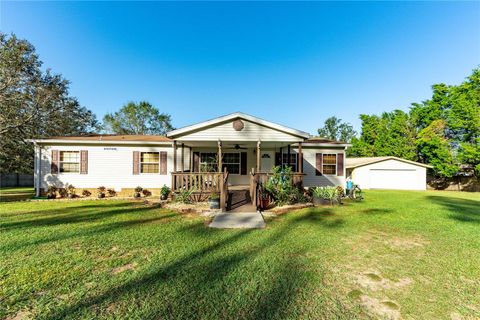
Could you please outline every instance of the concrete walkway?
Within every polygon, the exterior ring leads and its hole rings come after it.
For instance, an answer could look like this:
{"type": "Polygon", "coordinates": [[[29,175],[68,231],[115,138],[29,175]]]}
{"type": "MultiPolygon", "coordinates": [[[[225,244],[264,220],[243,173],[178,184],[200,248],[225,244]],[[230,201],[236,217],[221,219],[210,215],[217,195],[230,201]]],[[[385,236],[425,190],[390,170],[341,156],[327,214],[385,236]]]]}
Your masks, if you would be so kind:
{"type": "Polygon", "coordinates": [[[208,227],[217,228],[265,228],[265,223],[263,217],[259,212],[223,212],[216,215],[213,220],[208,227]]]}

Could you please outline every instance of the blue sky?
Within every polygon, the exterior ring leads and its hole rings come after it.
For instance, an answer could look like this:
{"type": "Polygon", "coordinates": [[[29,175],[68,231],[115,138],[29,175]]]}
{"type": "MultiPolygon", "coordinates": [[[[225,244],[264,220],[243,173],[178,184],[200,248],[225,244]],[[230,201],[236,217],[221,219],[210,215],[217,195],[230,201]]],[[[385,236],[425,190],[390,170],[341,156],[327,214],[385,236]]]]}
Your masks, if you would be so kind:
{"type": "Polygon", "coordinates": [[[428,99],[431,93],[430,86],[435,83],[459,84],[480,62],[480,2],[305,2],[301,3],[211,2],[205,3],[111,2],[1,2],[0,29],[4,32],[12,32],[34,44],[45,66],[71,80],[71,94],[101,118],[107,112],[115,111],[128,101],[148,100],[162,111],[172,115],[174,126],[179,127],[236,111],[241,111],[312,133],[332,114],[360,128],[358,115],[362,113],[378,113],[396,108],[408,110],[410,103],[428,99]]]}

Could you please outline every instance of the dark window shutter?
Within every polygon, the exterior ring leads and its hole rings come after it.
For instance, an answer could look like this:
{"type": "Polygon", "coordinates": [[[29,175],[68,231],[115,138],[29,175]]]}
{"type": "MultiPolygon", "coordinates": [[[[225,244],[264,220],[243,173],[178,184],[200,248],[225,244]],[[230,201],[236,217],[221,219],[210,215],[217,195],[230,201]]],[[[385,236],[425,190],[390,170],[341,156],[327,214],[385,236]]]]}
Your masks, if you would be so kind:
{"type": "Polygon", "coordinates": [[[166,175],[167,173],[167,152],[163,151],[161,152],[160,153],[160,174],[162,175],[166,175]]]}
{"type": "Polygon", "coordinates": [[[88,174],[88,150],[81,150],[80,153],[80,174],[88,174]]]}
{"type": "Polygon", "coordinates": [[[240,163],[241,167],[240,170],[240,174],[242,175],[246,175],[247,173],[247,152],[241,152],[240,157],[241,155],[240,163]]]}
{"type": "Polygon", "coordinates": [[[282,153],[278,152],[276,153],[275,154],[275,166],[280,166],[282,163],[281,154],[282,153]]]}
{"type": "Polygon", "coordinates": [[[299,172],[300,165],[299,162],[299,154],[297,153],[295,154],[296,158],[296,172],[299,172]]]}
{"type": "Polygon", "coordinates": [[[322,168],[322,153],[316,153],[316,176],[321,176],[323,171],[322,168]]]}
{"type": "Polygon", "coordinates": [[[59,170],[59,151],[57,150],[51,150],[51,174],[58,174],[59,170]]]}
{"type": "Polygon", "coordinates": [[[343,176],[344,166],[344,154],[342,153],[338,153],[337,156],[337,176],[343,176]]]}
{"type": "Polygon", "coordinates": [[[200,153],[198,152],[193,152],[193,172],[199,172],[200,170],[200,153]]]}
{"type": "Polygon", "coordinates": [[[140,167],[140,152],[138,151],[133,151],[133,175],[138,175],[140,170],[139,165],[140,167]]]}

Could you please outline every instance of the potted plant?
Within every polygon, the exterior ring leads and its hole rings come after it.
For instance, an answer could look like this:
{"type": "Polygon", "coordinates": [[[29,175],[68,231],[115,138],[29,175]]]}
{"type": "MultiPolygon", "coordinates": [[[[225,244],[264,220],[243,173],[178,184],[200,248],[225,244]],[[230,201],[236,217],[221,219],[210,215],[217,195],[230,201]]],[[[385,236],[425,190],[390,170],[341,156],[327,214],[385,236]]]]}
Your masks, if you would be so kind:
{"type": "Polygon", "coordinates": [[[143,189],[143,188],[139,186],[137,186],[134,190],[134,198],[140,198],[141,196],[140,192],[141,193],[143,189]]]}
{"type": "Polygon", "coordinates": [[[88,197],[92,194],[91,193],[89,190],[85,189],[83,189],[82,192],[82,196],[87,197],[88,197]]]}
{"type": "Polygon", "coordinates": [[[57,187],[53,186],[49,186],[48,188],[47,195],[47,199],[55,199],[56,197],[57,187]]]}
{"type": "Polygon", "coordinates": [[[263,210],[267,209],[270,204],[270,195],[266,192],[261,192],[260,191],[259,196],[260,209],[263,210]]]}
{"type": "Polygon", "coordinates": [[[220,198],[218,194],[219,193],[212,193],[210,196],[208,201],[210,206],[210,209],[219,209],[220,207],[220,198]]]}
{"type": "Polygon", "coordinates": [[[105,193],[106,189],[104,186],[101,186],[97,188],[97,197],[99,198],[103,198],[105,197],[105,193]]]}
{"type": "Polygon", "coordinates": [[[76,196],[76,188],[71,184],[66,187],[67,193],[68,198],[75,198],[76,196]]]}
{"type": "Polygon", "coordinates": [[[169,187],[165,185],[164,184],[160,191],[160,199],[163,200],[167,200],[169,195],[171,191],[169,187]]]}

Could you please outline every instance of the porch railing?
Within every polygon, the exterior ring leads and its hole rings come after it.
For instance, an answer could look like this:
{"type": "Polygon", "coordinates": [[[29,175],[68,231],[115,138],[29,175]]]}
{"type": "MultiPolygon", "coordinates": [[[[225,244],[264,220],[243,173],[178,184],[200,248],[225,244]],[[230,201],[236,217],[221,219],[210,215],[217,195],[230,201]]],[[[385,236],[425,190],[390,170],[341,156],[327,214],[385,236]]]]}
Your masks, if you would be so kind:
{"type": "Polygon", "coordinates": [[[222,172],[171,172],[172,182],[171,184],[173,193],[179,193],[183,191],[190,190],[192,191],[193,200],[200,201],[206,200],[213,192],[219,194],[220,200],[220,208],[224,210],[228,195],[228,171],[222,172]]]}
{"type": "MultiPolygon", "coordinates": [[[[252,199],[252,203],[258,207],[258,201],[260,189],[259,187],[267,182],[269,178],[273,176],[273,173],[267,172],[255,172],[252,170],[250,178],[250,195],[252,199]]],[[[303,173],[294,172],[290,173],[292,185],[298,187],[303,187],[303,181],[305,174],[303,173]]]]}

